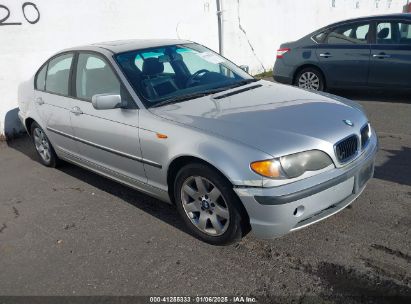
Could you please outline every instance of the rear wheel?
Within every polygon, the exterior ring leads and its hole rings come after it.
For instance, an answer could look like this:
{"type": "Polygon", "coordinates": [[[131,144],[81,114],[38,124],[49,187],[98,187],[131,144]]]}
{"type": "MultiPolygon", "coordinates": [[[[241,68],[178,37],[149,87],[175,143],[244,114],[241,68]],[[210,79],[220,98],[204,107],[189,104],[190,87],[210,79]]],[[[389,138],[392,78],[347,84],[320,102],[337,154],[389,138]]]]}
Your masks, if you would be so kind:
{"type": "Polygon", "coordinates": [[[43,129],[35,122],[33,122],[31,128],[31,132],[34,145],[40,161],[44,165],[50,167],[54,167],[57,165],[58,159],[56,154],[50,142],[43,129]]]}
{"type": "Polygon", "coordinates": [[[309,90],[318,91],[324,91],[325,87],[325,83],[324,78],[322,74],[318,69],[314,68],[305,68],[298,73],[295,81],[295,85],[301,88],[309,90]]]}
{"type": "Polygon", "coordinates": [[[192,233],[202,240],[211,244],[218,245],[226,245],[240,240],[242,236],[244,224],[240,205],[241,203],[234,192],[230,183],[220,174],[213,169],[203,164],[189,164],[181,169],[177,175],[175,182],[175,199],[178,211],[192,233]]]}

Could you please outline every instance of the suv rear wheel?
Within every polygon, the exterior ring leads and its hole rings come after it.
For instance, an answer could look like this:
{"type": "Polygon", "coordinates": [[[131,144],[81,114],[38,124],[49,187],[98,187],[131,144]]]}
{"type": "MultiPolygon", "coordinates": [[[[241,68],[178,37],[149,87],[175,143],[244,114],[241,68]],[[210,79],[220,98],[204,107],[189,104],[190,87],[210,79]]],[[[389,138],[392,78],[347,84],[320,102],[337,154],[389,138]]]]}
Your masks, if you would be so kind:
{"type": "Polygon", "coordinates": [[[325,83],[324,78],[322,74],[318,69],[309,67],[302,70],[298,73],[295,81],[295,85],[301,88],[309,90],[318,91],[324,91],[325,87],[325,83]]]}

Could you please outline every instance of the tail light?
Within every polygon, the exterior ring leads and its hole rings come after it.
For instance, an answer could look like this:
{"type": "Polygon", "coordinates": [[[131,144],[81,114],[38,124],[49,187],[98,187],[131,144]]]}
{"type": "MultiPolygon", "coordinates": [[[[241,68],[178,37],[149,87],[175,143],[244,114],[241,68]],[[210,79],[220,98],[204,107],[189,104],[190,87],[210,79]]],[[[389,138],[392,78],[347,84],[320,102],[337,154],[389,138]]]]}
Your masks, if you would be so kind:
{"type": "Polygon", "coordinates": [[[284,57],[285,54],[291,51],[291,49],[289,48],[279,48],[281,49],[277,50],[277,59],[280,58],[280,59],[284,57]]]}

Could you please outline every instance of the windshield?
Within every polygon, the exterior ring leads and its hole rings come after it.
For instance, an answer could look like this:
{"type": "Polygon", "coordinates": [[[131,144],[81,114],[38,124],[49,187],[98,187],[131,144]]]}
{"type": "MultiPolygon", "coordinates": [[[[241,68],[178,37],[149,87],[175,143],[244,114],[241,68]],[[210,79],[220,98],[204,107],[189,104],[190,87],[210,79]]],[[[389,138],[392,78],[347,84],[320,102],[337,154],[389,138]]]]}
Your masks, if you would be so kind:
{"type": "Polygon", "coordinates": [[[235,65],[219,55],[203,46],[194,43],[179,45],[173,45],[140,50],[131,51],[119,54],[114,57],[129,81],[133,88],[148,108],[186,99],[198,97],[213,93],[237,86],[243,85],[249,82],[255,81],[254,78],[235,65]]]}

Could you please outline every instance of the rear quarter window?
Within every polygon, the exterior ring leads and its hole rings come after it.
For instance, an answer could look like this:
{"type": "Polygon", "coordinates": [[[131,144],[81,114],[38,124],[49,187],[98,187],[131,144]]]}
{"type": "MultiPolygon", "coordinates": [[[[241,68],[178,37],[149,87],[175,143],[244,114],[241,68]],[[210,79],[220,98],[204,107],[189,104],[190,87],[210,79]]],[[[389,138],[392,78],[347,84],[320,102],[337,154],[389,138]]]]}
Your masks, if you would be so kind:
{"type": "Polygon", "coordinates": [[[45,64],[38,72],[35,81],[35,89],[43,91],[45,88],[45,83],[47,68],[48,64],[45,64]]]}
{"type": "Polygon", "coordinates": [[[325,31],[320,33],[315,34],[312,38],[315,42],[320,43],[322,43],[324,40],[326,36],[326,32],[325,31]]]}

